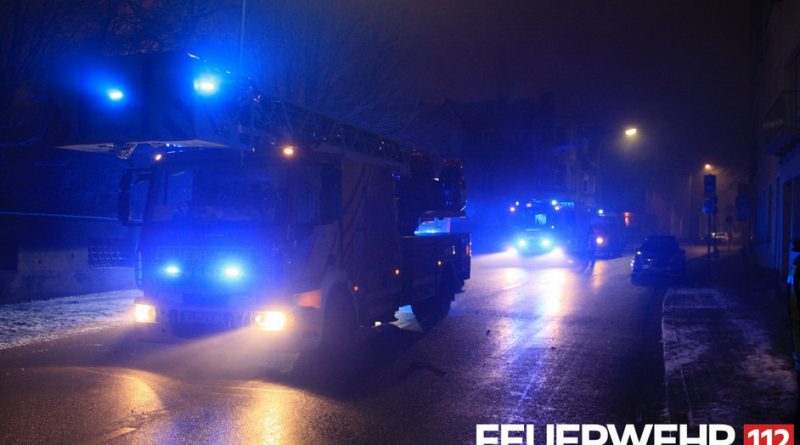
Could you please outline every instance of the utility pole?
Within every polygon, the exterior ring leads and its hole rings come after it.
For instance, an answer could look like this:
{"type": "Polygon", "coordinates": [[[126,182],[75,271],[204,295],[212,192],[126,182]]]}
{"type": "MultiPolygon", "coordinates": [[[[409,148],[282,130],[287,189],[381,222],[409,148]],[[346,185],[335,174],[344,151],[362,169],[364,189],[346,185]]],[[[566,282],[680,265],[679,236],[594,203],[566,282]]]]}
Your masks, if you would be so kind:
{"type": "Polygon", "coordinates": [[[238,64],[239,74],[241,77],[243,70],[244,46],[245,36],[246,16],[247,4],[247,0],[242,0],[241,5],[241,19],[240,30],[239,53],[239,57],[238,64]]]}
{"type": "Polygon", "coordinates": [[[687,220],[685,227],[686,227],[686,233],[684,234],[688,240],[695,241],[697,237],[692,237],[693,228],[697,228],[697,224],[693,223],[692,215],[695,210],[693,204],[693,179],[695,174],[693,173],[689,175],[688,188],[688,211],[686,216],[687,220]]]}
{"type": "Polygon", "coordinates": [[[707,262],[709,273],[711,268],[712,242],[712,218],[710,212],[707,216],[707,237],[706,235],[707,243],[707,262]]]}
{"type": "Polygon", "coordinates": [[[712,241],[712,235],[713,231],[712,224],[712,214],[715,220],[717,203],[716,190],[716,176],[711,174],[704,175],[704,200],[703,211],[707,216],[707,263],[709,274],[711,269],[712,241]]]}

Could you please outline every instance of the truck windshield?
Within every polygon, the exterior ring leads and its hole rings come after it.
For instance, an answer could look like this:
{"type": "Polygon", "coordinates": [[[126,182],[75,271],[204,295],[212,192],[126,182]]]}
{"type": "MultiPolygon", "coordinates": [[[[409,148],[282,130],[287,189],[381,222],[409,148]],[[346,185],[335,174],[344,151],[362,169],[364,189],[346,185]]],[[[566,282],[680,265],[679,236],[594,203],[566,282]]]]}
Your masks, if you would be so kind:
{"type": "Polygon", "coordinates": [[[281,222],[285,211],[287,188],[287,178],[286,169],[280,166],[246,165],[236,162],[211,165],[183,165],[166,167],[160,175],[154,185],[157,189],[152,196],[155,200],[149,219],[153,222],[169,222],[237,221],[273,224],[281,222]]]}
{"type": "Polygon", "coordinates": [[[523,206],[516,209],[511,216],[513,225],[519,228],[528,229],[549,228],[557,223],[558,215],[552,209],[542,205],[535,204],[530,207],[523,206]]]}

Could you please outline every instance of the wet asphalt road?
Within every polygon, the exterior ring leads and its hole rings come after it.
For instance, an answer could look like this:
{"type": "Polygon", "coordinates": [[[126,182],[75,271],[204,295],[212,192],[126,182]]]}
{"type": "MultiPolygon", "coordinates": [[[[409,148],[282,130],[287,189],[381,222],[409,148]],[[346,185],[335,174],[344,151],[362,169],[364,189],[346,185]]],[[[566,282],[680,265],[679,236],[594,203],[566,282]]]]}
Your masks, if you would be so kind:
{"type": "Polygon", "coordinates": [[[263,355],[237,350],[219,338],[181,346],[134,342],[126,326],[0,352],[0,443],[307,443],[375,444],[398,443],[475,443],[475,423],[657,423],[663,404],[660,322],[663,288],[631,286],[629,278],[629,257],[598,261],[594,270],[585,271],[558,258],[519,258],[511,253],[476,256],[473,262],[473,276],[455,302],[449,317],[427,334],[422,334],[410,314],[401,312],[399,326],[386,326],[364,335],[360,358],[349,375],[333,375],[305,356],[287,373],[294,357],[263,355]]]}

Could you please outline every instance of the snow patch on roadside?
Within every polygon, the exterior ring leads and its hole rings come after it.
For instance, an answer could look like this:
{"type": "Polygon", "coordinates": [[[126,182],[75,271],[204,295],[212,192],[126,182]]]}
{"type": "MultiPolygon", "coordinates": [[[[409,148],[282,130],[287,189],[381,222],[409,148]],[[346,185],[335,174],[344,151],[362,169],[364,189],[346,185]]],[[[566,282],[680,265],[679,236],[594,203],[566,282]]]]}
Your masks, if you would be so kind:
{"type": "Polygon", "coordinates": [[[754,383],[758,385],[761,392],[777,391],[784,393],[792,393],[796,390],[795,371],[791,369],[787,369],[785,365],[786,360],[783,360],[772,351],[767,333],[763,328],[751,320],[743,319],[732,319],[731,321],[741,332],[745,333],[750,340],[748,347],[752,351],[742,358],[742,365],[744,370],[754,383]]]}
{"type": "Polygon", "coordinates": [[[662,336],[665,376],[666,414],[674,421],[687,421],[691,423],[735,422],[740,421],[752,422],[759,420],[778,422],[794,409],[796,386],[795,374],[788,357],[774,349],[771,334],[762,320],[756,318],[750,310],[719,290],[706,288],[669,289],[664,296],[662,316],[662,336]]]}
{"type": "Polygon", "coordinates": [[[117,291],[59,298],[4,305],[0,305],[0,350],[54,339],[71,334],[95,331],[125,322],[131,318],[131,311],[134,298],[141,295],[140,290],[117,291]]]}

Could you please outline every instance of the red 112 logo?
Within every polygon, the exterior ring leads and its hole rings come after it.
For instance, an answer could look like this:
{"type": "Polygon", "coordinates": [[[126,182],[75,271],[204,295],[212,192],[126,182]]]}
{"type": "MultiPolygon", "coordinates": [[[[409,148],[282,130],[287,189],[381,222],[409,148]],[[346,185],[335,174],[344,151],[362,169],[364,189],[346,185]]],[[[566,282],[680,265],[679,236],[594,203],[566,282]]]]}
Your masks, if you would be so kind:
{"type": "Polygon", "coordinates": [[[794,444],[794,425],[790,424],[744,424],[744,445],[790,445],[794,444]]]}

